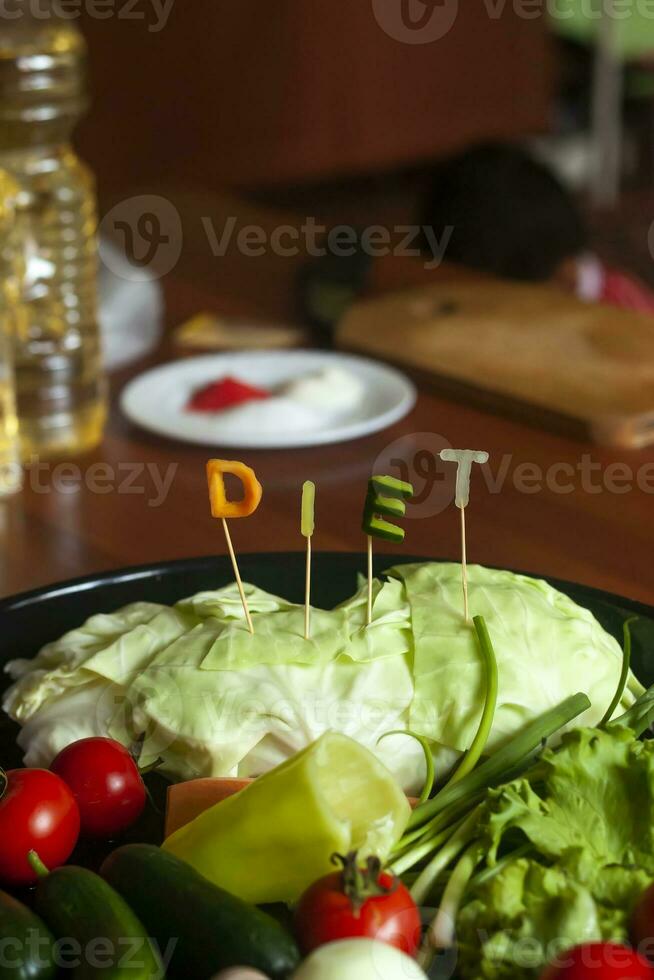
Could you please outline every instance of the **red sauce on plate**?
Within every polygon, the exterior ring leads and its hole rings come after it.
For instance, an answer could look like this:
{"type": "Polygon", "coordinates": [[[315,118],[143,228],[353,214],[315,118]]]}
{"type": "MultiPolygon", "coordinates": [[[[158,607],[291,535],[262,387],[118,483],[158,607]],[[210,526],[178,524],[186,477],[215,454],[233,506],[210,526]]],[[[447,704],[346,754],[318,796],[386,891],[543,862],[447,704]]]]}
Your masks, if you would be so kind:
{"type": "Polygon", "coordinates": [[[217,412],[234,407],[249,401],[266,399],[270,397],[270,392],[228,376],[209,384],[194,392],[186,407],[187,411],[200,412],[217,412]]]}

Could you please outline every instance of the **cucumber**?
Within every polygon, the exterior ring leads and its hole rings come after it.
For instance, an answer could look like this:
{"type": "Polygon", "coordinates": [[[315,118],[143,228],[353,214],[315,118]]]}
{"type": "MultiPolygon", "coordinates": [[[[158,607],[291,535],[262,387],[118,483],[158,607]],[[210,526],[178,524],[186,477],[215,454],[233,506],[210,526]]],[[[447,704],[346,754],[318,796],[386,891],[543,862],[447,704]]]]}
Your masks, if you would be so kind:
{"type": "Polygon", "coordinates": [[[115,850],[104,862],[100,872],[112,886],[128,900],[162,950],[167,949],[176,941],[168,969],[168,976],[196,980],[207,980],[220,970],[235,966],[248,966],[259,970],[274,980],[281,980],[290,974],[299,963],[300,957],[296,943],[285,929],[272,917],[211,883],[188,864],[152,845],[130,844],[115,850]]]}
{"type": "Polygon", "coordinates": [[[66,866],[54,870],[40,879],[36,887],[35,908],[59,941],[59,961],[66,969],[65,975],[73,980],[96,980],[101,977],[105,980],[159,980],[165,976],[161,960],[141,923],[120,895],[99,876],[84,868],[66,866]]]}
{"type": "Polygon", "coordinates": [[[24,905],[4,892],[0,891],[0,980],[50,980],[57,974],[54,959],[54,938],[40,918],[24,905]]]}

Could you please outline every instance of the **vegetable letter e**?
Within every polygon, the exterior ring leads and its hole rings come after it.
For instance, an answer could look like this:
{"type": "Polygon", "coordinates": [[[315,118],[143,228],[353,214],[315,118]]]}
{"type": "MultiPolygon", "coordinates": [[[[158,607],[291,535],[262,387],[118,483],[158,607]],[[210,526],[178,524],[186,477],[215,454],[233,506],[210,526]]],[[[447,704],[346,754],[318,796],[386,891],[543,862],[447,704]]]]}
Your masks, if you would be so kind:
{"type": "Polygon", "coordinates": [[[362,528],[367,535],[389,541],[400,542],[404,540],[405,533],[403,529],[383,519],[382,515],[398,518],[405,516],[406,508],[405,500],[410,498],[415,493],[411,484],[389,476],[374,476],[370,479],[364,509],[362,528]]]}

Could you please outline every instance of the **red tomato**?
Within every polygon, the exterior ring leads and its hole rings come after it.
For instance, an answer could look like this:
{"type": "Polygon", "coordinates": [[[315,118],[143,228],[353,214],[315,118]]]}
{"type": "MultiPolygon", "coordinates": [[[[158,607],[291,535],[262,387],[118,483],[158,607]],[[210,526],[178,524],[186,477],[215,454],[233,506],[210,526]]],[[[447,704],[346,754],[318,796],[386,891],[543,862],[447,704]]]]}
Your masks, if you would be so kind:
{"type": "Polygon", "coordinates": [[[50,768],[71,788],[79,807],[82,833],[93,837],[108,838],[123,831],[137,820],[144,808],[146,801],[146,790],[137,765],[130,753],[123,745],[109,738],[91,737],[72,743],[60,752],[50,768]]]}
{"type": "Polygon", "coordinates": [[[571,950],[560,955],[555,963],[546,968],[540,980],[654,980],[654,972],[646,960],[636,952],[620,944],[596,942],[578,946],[571,950]]]}
{"type": "Polygon", "coordinates": [[[29,885],[38,879],[27,860],[29,851],[35,850],[44,864],[50,869],[64,864],[74,849],[79,835],[80,819],[77,804],[71,791],[58,776],[46,770],[34,769],[8,770],[5,792],[0,799],[0,880],[11,885],[29,885]]]}
{"type": "Polygon", "coordinates": [[[646,948],[649,956],[654,958],[654,885],[651,885],[642,895],[637,903],[632,916],[631,937],[636,946],[644,953],[646,948]]]}
{"type": "Polygon", "coordinates": [[[365,868],[357,867],[357,854],[350,854],[345,858],[337,857],[343,864],[343,870],[327,876],[314,883],[300,899],[295,915],[296,932],[303,952],[307,954],[321,945],[347,938],[368,938],[387,943],[412,956],[418,951],[421,935],[420,914],[408,890],[392,874],[381,871],[379,859],[370,858],[365,868]]]}

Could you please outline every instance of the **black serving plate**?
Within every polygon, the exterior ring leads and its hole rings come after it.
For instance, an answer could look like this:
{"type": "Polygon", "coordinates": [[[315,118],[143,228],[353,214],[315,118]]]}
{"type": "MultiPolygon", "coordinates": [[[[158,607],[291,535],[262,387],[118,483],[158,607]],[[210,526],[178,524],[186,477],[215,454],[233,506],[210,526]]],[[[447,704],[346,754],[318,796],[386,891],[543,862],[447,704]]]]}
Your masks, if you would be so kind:
{"type": "MultiPolygon", "coordinates": [[[[133,601],[149,601],[170,604],[202,590],[222,587],[234,579],[231,564],[226,556],[186,559],[118,570],[50,586],[0,600],[0,668],[10,659],[33,656],[46,643],[79,626],[91,615],[111,612],[133,601]]],[[[654,684],[654,607],[585,586],[545,577],[548,582],[593,612],[602,625],[621,642],[624,619],[635,615],[640,618],[633,628],[633,667],[641,682],[647,686],[654,684]]],[[[243,554],[238,558],[243,579],[294,602],[304,602],[305,572],[305,552],[243,554]]],[[[357,574],[365,571],[366,556],[355,553],[313,553],[312,601],[317,607],[330,608],[351,596],[356,587],[357,574]]],[[[0,763],[13,764],[18,761],[13,751],[15,728],[3,719],[0,723],[0,763]]],[[[424,557],[383,555],[375,558],[375,573],[379,574],[396,564],[433,560],[424,557]]],[[[0,674],[0,692],[8,685],[5,678],[0,674]]]]}
{"type": "MultiPolygon", "coordinates": [[[[149,601],[169,604],[200,591],[224,586],[233,580],[232,567],[226,556],[187,559],[109,572],[47,587],[0,601],[0,668],[10,659],[35,656],[41,646],[80,625],[92,614],[111,612],[133,601],[149,601]]],[[[645,686],[654,685],[654,607],[584,586],[547,578],[550,583],[593,612],[602,625],[621,642],[623,623],[630,615],[640,617],[632,630],[634,671],[645,686]]],[[[305,560],[304,552],[240,555],[239,564],[243,579],[291,601],[304,602],[305,560]]],[[[367,561],[362,553],[315,553],[313,559],[312,600],[315,605],[329,609],[353,594],[358,574],[364,571],[367,561]]],[[[165,786],[160,776],[150,781],[159,810],[150,810],[143,824],[137,825],[132,834],[135,838],[157,840],[161,835],[161,816],[165,786]]],[[[15,743],[18,728],[5,717],[0,716],[0,764],[4,768],[20,765],[22,759],[15,743]]],[[[375,559],[376,575],[396,564],[430,560],[423,557],[383,555],[375,559]]],[[[96,849],[91,853],[75,854],[77,860],[94,866],[103,854],[96,849]]],[[[0,693],[7,687],[7,679],[0,673],[0,693]]]]}

